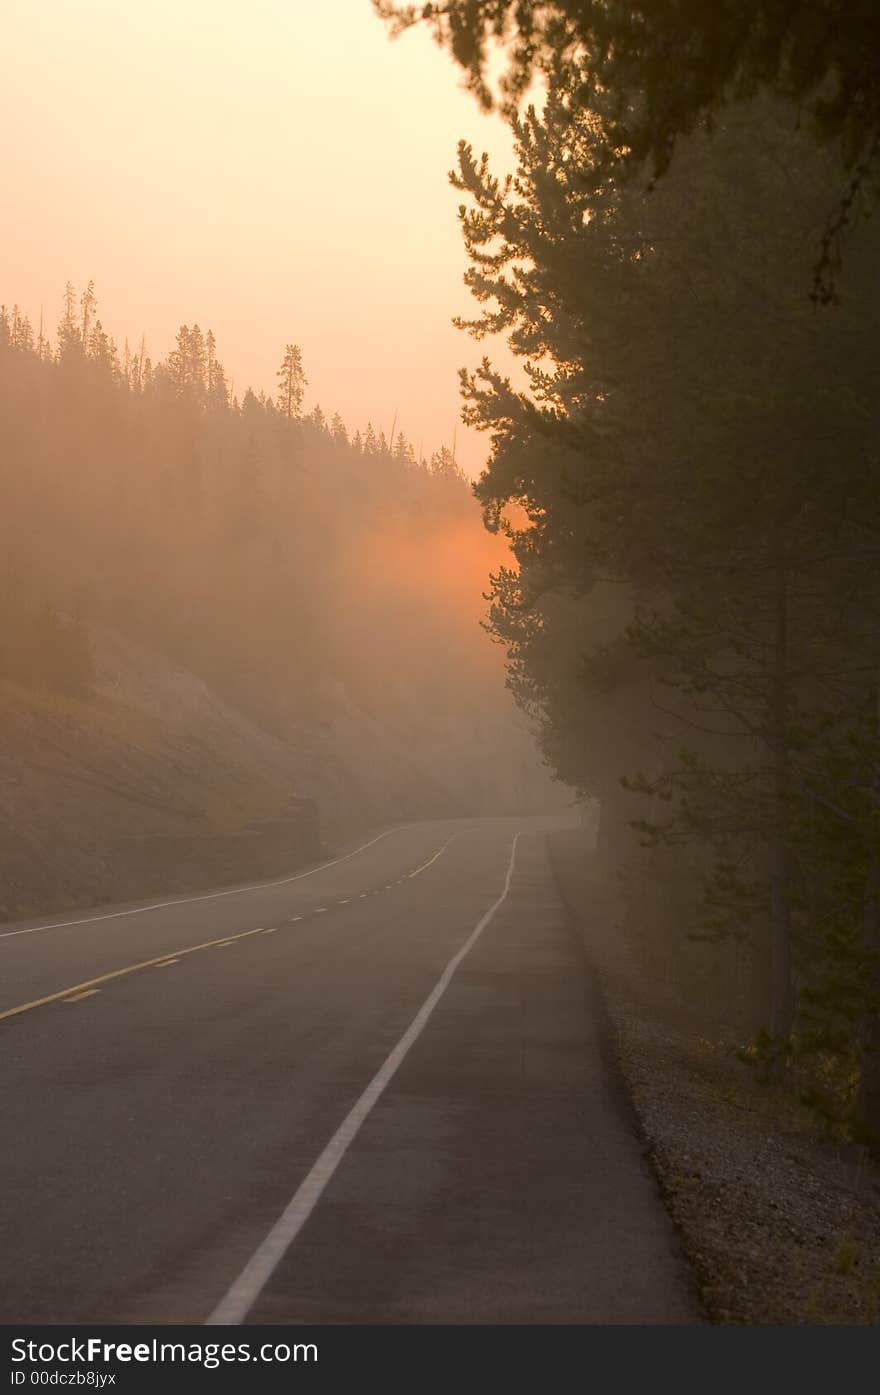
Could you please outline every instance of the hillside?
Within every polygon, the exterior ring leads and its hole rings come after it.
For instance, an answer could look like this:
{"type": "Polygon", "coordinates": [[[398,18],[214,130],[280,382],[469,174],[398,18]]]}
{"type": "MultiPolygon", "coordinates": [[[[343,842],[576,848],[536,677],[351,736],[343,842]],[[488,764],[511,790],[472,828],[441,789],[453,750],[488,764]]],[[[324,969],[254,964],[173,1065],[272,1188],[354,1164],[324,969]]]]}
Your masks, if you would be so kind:
{"type": "Polygon", "coordinates": [[[0,906],[6,916],[278,871],[357,829],[408,818],[539,809],[565,801],[552,787],[505,686],[501,655],[479,629],[489,572],[510,558],[502,542],[486,533],[469,486],[447,450],[420,460],[399,431],[389,441],[371,427],[351,437],[340,419],[301,410],[303,383],[283,374],[278,397],[230,394],[211,333],[183,326],[168,360],[154,365],[144,351],[118,350],[101,329],[91,285],[78,301],[69,287],[55,348],[17,311],[0,310],[0,782],[0,906]],[[315,818],[294,800],[314,800],[315,818]]]}
{"type": "Polygon", "coordinates": [[[413,817],[536,807],[553,798],[529,742],[512,715],[507,729],[486,719],[463,738],[446,721],[431,730],[390,733],[328,682],[321,723],[302,724],[280,736],[223,698],[196,675],[105,626],[94,632],[95,685],[88,699],[34,692],[8,682],[0,683],[0,917],[5,920],[28,914],[280,873],[362,827],[413,817]],[[492,746],[504,748],[507,785],[483,786],[479,776],[492,746]],[[290,802],[298,798],[316,801],[317,819],[290,816],[290,802]]]}

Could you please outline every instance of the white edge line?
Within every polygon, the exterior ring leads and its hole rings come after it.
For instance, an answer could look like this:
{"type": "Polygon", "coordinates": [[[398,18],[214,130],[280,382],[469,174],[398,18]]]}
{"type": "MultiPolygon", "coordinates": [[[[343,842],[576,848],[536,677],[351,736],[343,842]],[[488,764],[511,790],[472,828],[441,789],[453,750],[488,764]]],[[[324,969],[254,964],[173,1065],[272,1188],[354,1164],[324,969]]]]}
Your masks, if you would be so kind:
{"type": "Polygon", "coordinates": [[[35,933],[41,931],[87,924],[146,913],[155,910],[242,894],[289,884],[308,877],[351,858],[394,833],[402,831],[414,825],[403,825],[388,830],[348,853],[301,873],[277,880],[161,902],[149,904],[122,911],[117,911],[90,917],[83,917],[68,921],[40,925],[12,931],[0,932],[0,940],[35,933]]]}
{"type": "Polygon", "coordinates": [[[437,983],[405,1032],[331,1138],[273,1227],[261,1243],[244,1269],[206,1320],[205,1325],[238,1325],[243,1322],[275,1270],[307,1221],[363,1124],[422,1032],[460,964],[508,896],[512,880],[519,834],[514,837],[502,893],[483,916],[460,949],[448,963],[437,983]]]}

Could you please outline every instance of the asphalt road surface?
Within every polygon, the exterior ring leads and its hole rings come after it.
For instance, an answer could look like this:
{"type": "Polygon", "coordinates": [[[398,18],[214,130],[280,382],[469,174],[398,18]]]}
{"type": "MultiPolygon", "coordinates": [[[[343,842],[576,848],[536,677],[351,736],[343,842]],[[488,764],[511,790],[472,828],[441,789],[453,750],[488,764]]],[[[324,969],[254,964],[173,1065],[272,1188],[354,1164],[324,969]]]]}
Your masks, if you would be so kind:
{"type": "Polygon", "coordinates": [[[0,1321],[25,1322],[689,1323],[699,1320],[675,1239],[604,1051],[601,1014],[546,856],[547,821],[495,819],[411,824],[368,840],[319,867],[270,884],[0,927],[0,1321]]]}

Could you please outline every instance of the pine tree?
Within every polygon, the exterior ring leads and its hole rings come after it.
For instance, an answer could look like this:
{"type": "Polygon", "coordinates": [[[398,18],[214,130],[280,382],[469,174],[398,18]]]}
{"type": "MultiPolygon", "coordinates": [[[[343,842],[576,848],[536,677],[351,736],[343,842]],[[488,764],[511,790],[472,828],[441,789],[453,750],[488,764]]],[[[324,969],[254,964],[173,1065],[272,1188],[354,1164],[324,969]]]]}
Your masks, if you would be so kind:
{"type": "Polygon", "coordinates": [[[432,454],[429,467],[432,474],[457,478],[463,478],[462,474],[454,459],[451,451],[445,446],[432,454]]]}
{"type": "Polygon", "coordinates": [[[207,370],[207,353],[204,337],[197,323],[190,329],[185,323],[180,328],[176,337],[175,347],[168,356],[166,368],[176,395],[201,405],[205,401],[207,370]]]}
{"type": "MultiPolygon", "coordinates": [[[[676,848],[692,840],[711,861],[709,915],[750,930],[772,953],[770,1025],[784,1042],[812,975],[842,971],[839,951],[818,951],[821,917],[860,938],[862,913],[850,890],[869,881],[871,815],[854,816],[832,859],[817,856],[815,804],[842,802],[846,749],[860,732],[867,673],[880,669],[877,632],[864,621],[878,606],[877,537],[876,391],[867,365],[877,359],[870,243],[850,251],[855,296],[821,325],[805,309],[809,248],[803,234],[833,192],[835,172],[777,108],[745,107],[720,119],[714,137],[695,136],[654,192],[595,180],[598,132],[577,104],[576,73],[555,77],[544,114],[515,122],[520,167],[516,183],[503,183],[464,146],[456,184],[473,199],[461,222],[472,264],[466,278],[483,312],[469,326],[477,336],[503,330],[527,367],[532,392],[518,392],[488,364],[464,378],[468,421],[493,433],[493,457],[477,489],[491,526],[506,530],[504,508],[525,505],[531,526],[512,535],[521,573],[500,573],[494,584],[492,628],[511,653],[511,686],[546,717],[545,744],[570,784],[601,790],[612,812],[623,803],[609,788],[609,752],[618,784],[632,745],[651,773],[629,783],[670,813],[642,821],[676,848]],[[590,610],[598,575],[629,591],[632,604],[600,644],[591,633],[590,610]],[[595,699],[603,684],[617,696],[635,688],[634,740],[622,741],[611,705],[595,699]],[[583,597],[580,634],[568,631],[567,596],[583,597]],[[657,706],[673,738],[656,751],[657,706]]],[[[852,1066],[854,1040],[835,1048],[852,1066]]]]}
{"type": "Polygon", "coordinates": [[[102,367],[113,371],[116,361],[116,351],[115,346],[103,329],[100,319],[96,319],[89,332],[88,349],[88,356],[102,367]]]}
{"type": "Polygon", "coordinates": [[[61,361],[69,361],[74,357],[83,355],[83,344],[81,330],[76,311],[76,293],[73,285],[69,280],[66,284],[63,301],[64,308],[62,317],[57,330],[58,356],[61,361]]]}
{"type": "MultiPolygon", "coordinates": [[[[561,72],[570,75],[573,109],[589,116],[597,138],[596,157],[587,175],[594,190],[640,173],[654,179],[668,172],[678,148],[695,129],[710,129],[719,114],[745,93],[794,99],[811,140],[840,152],[845,175],[809,229],[814,251],[813,299],[825,303],[834,298],[842,235],[853,227],[862,195],[876,200],[880,147],[880,63],[875,4],[840,5],[818,0],[793,5],[775,0],[738,0],[732,4],[706,4],[704,0],[491,0],[446,0],[445,4],[401,5],[398,0],[375,0],[379,13],[399,30],[422,21],[465,70],[468,84],[486,107],[494,102],[487,71],[491,58],[508,60],[497,94],[507,114],[515,111],[536,72],[555,80],[561,72]]],[[[790,249],[799,246],[802,229],[790,238],[790,249]]]]}
{"type": "Polygon", "coordinates": [[[207,378],[207,351],[204,337],[199,325],[195,324],[190,333],[187,348],[187,386],[190,394],[195,401],[202,403],[205,397],[207,378]]]}
{"type": "Polygon", "coordinates": [[[207,401],[210,406],[223,408],[228,405],[229,391],[224,370],[216,355],[216,342],[213,332],[209,329],[206,336],[205,345],[205,376],[207,401]]]}
{"type": "Polygon", "coordinates": [[[81,343],[84,351],[88,354],[89,348],[92,323],[97,309],[97,299],[93,280],[89,280],[87,287],[83,292],[80,299],[81,313],[81,343]]]}
{"type": "Polygon", "coordinates": [[[401,463],[408,464],[415,464],[414,450],[412,445],[407,439],[402,431],[398,431],[395,436],[393,452],[392,453],[394,459],[401,463]]]}
{"type": "Polygon", "coordinates": [[[15,304],[12,311],[10,338],[12,347],[23,353],[32,352],[34,347],[34,337],[32,327],[28,317],[20,311],[19,307],[15,304]]]}
{"type": "Polygon", "coordinates": [[[166,369],[170,381],[177,395],[182,395],[186,391],[188,367],[189,325],[183,324],[178,330],[175,341],[175,348],[169,352],[166,362],[166,369]]]}
{"type": "Polygon", "coordinates": [[[299,345],[287,344],[284,357],[277,374],[279,386],[276,400],[279,409],[288,420],[300,418],[307,379],[304,370],[299,345]]]}

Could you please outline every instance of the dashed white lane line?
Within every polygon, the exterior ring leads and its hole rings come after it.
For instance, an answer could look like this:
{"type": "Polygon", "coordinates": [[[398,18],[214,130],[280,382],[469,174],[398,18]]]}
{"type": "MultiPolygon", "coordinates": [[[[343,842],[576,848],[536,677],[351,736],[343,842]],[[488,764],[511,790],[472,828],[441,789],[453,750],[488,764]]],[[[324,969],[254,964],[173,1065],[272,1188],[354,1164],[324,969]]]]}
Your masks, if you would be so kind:
{"type": "Polygon", "coordinates": [[[88,924],[119,918],[128,917],[180,905],[238,895],[289,884],[309,877],[348,860],[395,833],[404,831],[414,825],[403,825],[388,830],[348,853],[300,873],[276,880],[162,902],[156,902],[132,908],[89,917],[83,917],[69,921],[38,925],[17,930],[0,932],[0,940],[42,931],[88,924]]]}
{"type": "MultiPolygon", "coordinates": [[[[182,948],[175,952],[127,966],[99,976],[82,984],[0,1011],[0,1021],[57,1001],[76,1002],[101,991],[92,985],[109,981],[152,967],[165,967],[178,962],[180,958],[213,947],[227,947],[242,939],[255,934],[276,932],[277,926],[264,931],[262,926],[227,937],[182,948]]],[[[212,899],[222,895],[235,894],[243,890],[257,890],[261,887],[251,887],[197,897],[184,898],[178,901],[143,907],[124,912],[117,912],[73,922],[61,922],[56,925],[33,927],[33,930],[58,928],[63,925],[85,924],[95,920],[106,920],[137,913],[150,909],[159,909],[163,906],[182,904],[192,900],[198,901],[212,899]]],[[[274,886],[297,880],[351,857],[397,830],[393,829],[343,857],[302,874],[277,882],[262,884],[262,886],[274,886]]],[[[458,834],[454,834],[428,861],[407,876],[414,877],[437,861],[458,834]]],[[[33,933],[31,930],[1,933],[0,939],[16,934],[33,933]]],[[[360,897],[381,894],[381,887],[369,893],[360,893],[360,897]]],[[[303,920],[303,914],[289,918],[292,924],[303,920]]],[[[328,907],[319,907],[314,913],[325,913],[328,907]]]]}
{"type": "MultiPolygon", "coordinates": [[[[355,899],[365,899],[369,896],[381,895],[383,891],[392,890],[396,886],[402,885],[405,881],[419,875],[439,859],[458,835],[457,833],[451,836],[432,857],[411,872],[382,887],[358,893],[357,898],[351,897],[341,898],[333,904],[339,906],[349,904],[355,899]]],[[[305,914],[310,915],[326,913],[329,907],[318,907],[305,914]]],[[[290,917],[289,924],[302,920],[304,915],[290,917]]]]}
{"type": "Polygon", "coordinates": [[[241,1273],[207,1319],[206,1325],[238,1325],[245,1319],[278,1265],[306,1223],[362,1126],[424,1029],[457,969],[508,896],[513,876],[519,833],[514,838],[502,892],[479,921],[463,945],[446,966],[440,978],[406,1031],[338,1128],[276,1222],[241,1273]]]}

